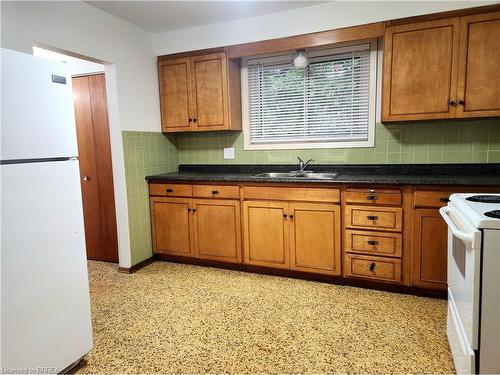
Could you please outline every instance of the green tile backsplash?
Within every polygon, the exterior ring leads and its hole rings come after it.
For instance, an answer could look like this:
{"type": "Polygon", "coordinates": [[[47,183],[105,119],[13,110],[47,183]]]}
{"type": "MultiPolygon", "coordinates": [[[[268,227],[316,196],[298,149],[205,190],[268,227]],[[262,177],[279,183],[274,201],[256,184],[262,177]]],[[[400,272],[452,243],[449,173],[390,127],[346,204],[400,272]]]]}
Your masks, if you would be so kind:
{"type": "Polygon", "coordinates": [[[303,158],[314,158],[317,163],[345,163],[356,164],[360,163],[391,164],[422,163],[469,163],[500,162],[500,118],[452,121],[418,122],[408,122],[383,125],[379,123],[376,126],[376,134],[375,147],[369,148],[308,149],[300,150],[260,150],[244,151],[243,132],[223,133],[186,133],[178,135],[179,164],[254,164],[295,163],[297,155],[303,158]],[[235,159],[223,159],[223,147],[235,147],[235,159]]]}
{"type": "Polygon", "coordinates": [[[375,147],[369,148],[244,151],[243,132],[186,133],[166,136],[159,132],[140,132],[122,131],[124,151],[132,261],[135,264],[149,257],[152,247],[147,183],[144,179],[145,175],[169,172],[177,170],[179,164],[256,164],[295,163],[297,155],[303,158],[314,158],[317,163],[347,163],[351,164],[366,163],[394,164],[409,163],[500,163],[500,118],[491,119],[402,123],[376,125],[376,134],[375,147]],[[235,147],[235,160],[227,160],[223,158],[223,147],[235,147]]]}
{"type": "Polygon", "coordinates": [[[178,170],[178,153],[174,138],[168,138],[159,132],[144,132],[122,131],[124,153],[128,208],[131,255],[132,266],[150,257],[152,247],[149,208],[148,187],[144,176],[178,170]]]}

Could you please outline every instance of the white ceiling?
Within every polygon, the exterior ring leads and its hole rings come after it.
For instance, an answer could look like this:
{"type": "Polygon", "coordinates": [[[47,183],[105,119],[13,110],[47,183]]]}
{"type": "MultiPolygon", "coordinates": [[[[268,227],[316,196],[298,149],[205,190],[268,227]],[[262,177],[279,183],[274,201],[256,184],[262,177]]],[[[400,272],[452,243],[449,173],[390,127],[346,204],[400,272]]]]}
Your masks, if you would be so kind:
{"type": "Polygon", "coordinates": [[[228,21],[256,16],[325,3],[326,1],[264,1],[260,0],[246,1],[232,0],[234,1],[86,1],[90,4],[140,27],[148,31],[156,33],[228,21]]]}

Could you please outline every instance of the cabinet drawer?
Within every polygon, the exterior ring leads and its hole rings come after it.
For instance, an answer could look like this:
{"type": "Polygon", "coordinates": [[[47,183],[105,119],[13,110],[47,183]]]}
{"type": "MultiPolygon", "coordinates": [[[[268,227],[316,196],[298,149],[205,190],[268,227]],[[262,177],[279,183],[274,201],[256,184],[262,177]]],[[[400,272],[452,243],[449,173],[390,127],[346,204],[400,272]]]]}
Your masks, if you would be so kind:
{"type": "Polygon", "coordinates": [[[192,196],[192,185],[184,184],[150,184],[149,189],[150,195],[155,196],[179,196],[188,197],[192,196]]]}
{"type": "Polygon", "coordinates": [[[331,202],[336,203],[340,201],[340,190],[337,188],[303,188],[271,187],[249,186],[245,186],[243,189],[243,193],[244,199],[275,200],[307,201],[316,202],[331,202]]]}
{"type": "Polygon", "coordinates": [[[414,206],[423,207],[441,207],[447,205],[448,200],[452,192],[448,191],[414,191],[414,206]]]}
{"type": "Polygon", "coordinates": [[[344,271],[346,276],[360,277],[394,282],[401,282],[401,261],[400,259],[376,257],[357,255],[346,254],[344,257],[344,271]]]}
{"type": "Polygon", "coordinates": [[[364,189],[347,189],[345,193],[345,199],[346,203],[351,204],[360,204],[393,205],[401,205],[402,201],[402,196],[400,190],[396,190],[364,189]]]}
{"type": "Polygon", "coordinates": [[[396,231],[401,231],[402,225],[402,208],[378,207],[354,206],[345,206],[345,226],[351,228],[375,229],[379,230],[396,231]]]}
{"type": "Polygon", "coordinates": [[[402,245],[401,234],[391,233],[386,233],[363,231],[345,230],[345,251],[348,252],[360,253],[374,255],[382,255],[387,256],[400,257],[402,245]]]}
{"type": "Polygon", "coordinates": [[[208,198],[230,198],[239,199],[239,186],[217,185],[193,185],[193,196],[197,197],[208,198]]]}

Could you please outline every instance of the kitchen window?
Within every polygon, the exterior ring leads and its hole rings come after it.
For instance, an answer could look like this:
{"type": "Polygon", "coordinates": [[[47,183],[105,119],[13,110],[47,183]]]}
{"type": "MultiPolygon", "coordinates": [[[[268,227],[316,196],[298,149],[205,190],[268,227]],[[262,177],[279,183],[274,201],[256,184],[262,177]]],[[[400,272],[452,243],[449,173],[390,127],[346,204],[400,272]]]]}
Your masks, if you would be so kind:
{"type": "Polygon", "coordinates": [[[292,149],[315,148],[374,147],[377,55],[377,40],[324,50],[306,51],[310,64],[305,68],[295,68],[292,62],[294,53],[262,57],[244,59],[242,71],[242,100],[245,149],[292,149]]]}

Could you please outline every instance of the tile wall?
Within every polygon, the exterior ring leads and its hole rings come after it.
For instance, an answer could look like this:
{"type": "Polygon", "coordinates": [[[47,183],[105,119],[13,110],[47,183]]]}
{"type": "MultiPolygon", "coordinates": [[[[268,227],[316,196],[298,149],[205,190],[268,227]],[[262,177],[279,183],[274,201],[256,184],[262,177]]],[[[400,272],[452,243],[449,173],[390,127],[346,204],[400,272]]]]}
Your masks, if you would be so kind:
{"type": "Polygon", "coordinates": [[[151,231],[149,209],[148,187],[144,176],[178,170],[178,154],[175,138],[168,137],[159,132],[146,132],[122,131],[124,153],[127,193],[130,239],[131,244],[132,266],[150,257],[152,248],[151,239],[151,231]]]}
{"type": "Polygon", "coordinates": [[[297,155],[303,158],[315,158],[316,163],[374,163],[378,164],[435,163],[500,163],[500,118],[493,119],[423,122],[409,122],[384,125],[377,123],[375,148],[352,148],[296,150],[244,151],[243,132],[223,133],[198,133],[178,135],[179,164],[254,164],[295,163],[297,155]],[[235,160],[224,160],[223,155],[223,147],[235,147],[235,160]]]}

